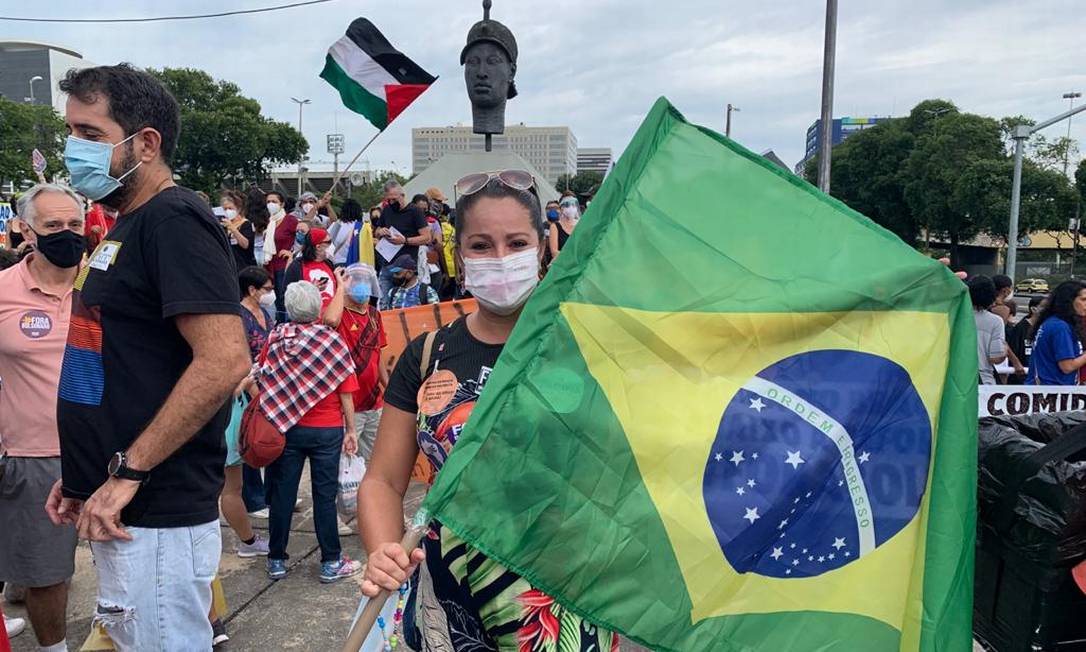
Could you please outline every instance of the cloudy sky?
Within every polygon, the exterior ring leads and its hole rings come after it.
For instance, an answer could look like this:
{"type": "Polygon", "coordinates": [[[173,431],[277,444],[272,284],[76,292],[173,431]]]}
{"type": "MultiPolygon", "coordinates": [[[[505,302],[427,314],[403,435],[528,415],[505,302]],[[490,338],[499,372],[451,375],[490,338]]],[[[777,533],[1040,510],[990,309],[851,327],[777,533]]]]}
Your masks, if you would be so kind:
{"type": "MultiPolygon", "coordinates": [[[[655,98],[665,94],[690,120],[723,131],[724,107],[729,101],[742,109],[733,116],[733,138],[759,152],[772,147],[789,165],[802,158],[806,130],[819,113],[824,6],[823,1],[752,2],[748,0],[494,0],[493,15],[516,33],[520,52],[517,80],[520,96],[508,104],[507,123],[571,126],[581,146],[608,146],[621,153],[655,98]]],[[[73,48],[95,63],[129,62],[149,67],[195,67],[236,83],[260,102],[266,115],[296,124],[298,111],[290,96],[313,100],[305,109],[304,128],[314,159],[326,160],[324,134],[345,132],[349,153],[370,138],[374,128],[343,108],[335,92],[318,77],[327,48],[359,14],[372,19],[397,47],[441,79],[392,126],[365,155],[371,167],[410,170],[410,127],[450,125],[472,121],[458,57],[468,28],[482,16],[479,0],[337,0],[325,4],[256,15],[174,22],[92,25],[0,22],[0,39],[42,40],[73,48]]],[[[841,0],[838,38],[835,116],[903,115],[921,99],[942,96],[966,110],[996,117],[1020,113],[1040,120],[1066,110],[1065,91],[1086,91],[1086,58],[1081,47],[1086,17],[1081,0],[841,0]]],[[[287,0],[180,0],[167,4],[145,0],[112,0],[107,3],[51,0],[37,3],[5,3],[0,15],[77,18],[129,17],[201,13],[281,4],[287,0]]],[[[1086,117],[1080,116],[1071,135],[1086,139],[1086,117]]],[[[1052,137],[1065,134],[1062,126],[1051,128],[1052,137]]]]}

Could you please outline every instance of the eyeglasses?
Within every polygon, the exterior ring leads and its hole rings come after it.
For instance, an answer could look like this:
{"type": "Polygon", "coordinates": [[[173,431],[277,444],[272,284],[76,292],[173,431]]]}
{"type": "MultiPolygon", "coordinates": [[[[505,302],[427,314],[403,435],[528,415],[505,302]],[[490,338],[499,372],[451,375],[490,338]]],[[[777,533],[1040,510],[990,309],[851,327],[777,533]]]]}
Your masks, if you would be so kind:
{"type": "Polygon", "coordinates": [[[514,169],[483,173],[475,173],[464,176],[456,182],[455,189],[459,195],[467,196],[478,192],[484,188],[491,180],[496,179],[509,188],[521,191],[528,191],[534,187],[534,177],[526,171],[514,169]]]}

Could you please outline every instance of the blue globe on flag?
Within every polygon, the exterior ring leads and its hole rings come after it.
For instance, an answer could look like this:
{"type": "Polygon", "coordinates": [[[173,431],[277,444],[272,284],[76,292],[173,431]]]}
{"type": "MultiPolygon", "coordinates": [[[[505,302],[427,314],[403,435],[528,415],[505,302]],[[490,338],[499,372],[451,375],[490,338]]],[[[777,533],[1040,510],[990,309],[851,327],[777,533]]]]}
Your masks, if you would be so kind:
{"type": "Polygon", "coordinates": [[[703,495],[711,525],[727,560],[737,572],[784,578],[816,576],[839,568],[873,551],[903,529],[917,513],[926,487],[931,451],[931,420],[906,370],[886,357],[846,350],[822,350],[798,354],[776,362],[747,381],[725,408],[703,476],[703,495]]]}

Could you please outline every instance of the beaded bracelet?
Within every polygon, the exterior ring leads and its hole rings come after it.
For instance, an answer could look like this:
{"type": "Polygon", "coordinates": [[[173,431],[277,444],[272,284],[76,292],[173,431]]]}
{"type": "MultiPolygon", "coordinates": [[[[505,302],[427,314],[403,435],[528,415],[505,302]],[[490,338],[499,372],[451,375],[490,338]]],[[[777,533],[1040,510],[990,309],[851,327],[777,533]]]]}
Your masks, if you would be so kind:
{"type": "Polygon", "coordinates": [[[407,591],[407,584],[403,584],[398,590],[398,597],[393,618],[392,631],[390,636],[386,630],[386,622],[382,616],[377,617],[377,624],[381,632],[383,643],[382,648],[384,652],[391,652],[396,649],[400,639],[397,633],[398,630],[402,632],[403,609],[405,605],[405,598],[407,591]]]}

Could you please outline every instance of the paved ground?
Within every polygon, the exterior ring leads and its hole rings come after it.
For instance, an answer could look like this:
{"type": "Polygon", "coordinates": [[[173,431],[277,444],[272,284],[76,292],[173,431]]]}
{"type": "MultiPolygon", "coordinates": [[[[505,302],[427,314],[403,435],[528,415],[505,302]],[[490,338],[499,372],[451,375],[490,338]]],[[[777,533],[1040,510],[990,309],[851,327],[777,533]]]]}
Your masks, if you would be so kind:
{"type": "MultiPolygon", "coordinates": [[[[302,483],[303,510],[296,514],[288,548],[290,571],[285,579],[273,583],[265,575],[263,558],[240,559],[233,552],[237,539],[229,527],[223,525],[223,553],[220,572],[229,610],[226,620],[230,641],[217,649],[226,652],[273,652],[279,650],[306,650],[335,651],[340,649],[360,598],[359,581],[355,578],[331,585],[320,584],[318,578],[320,556],[313,525],[307,470],[302,483]]],[[[77,651],[89,632],[95,603],[96,576],[88,547],[83,543],[77,550],[76,575],[73,579],[69,609],[69,648],[77,651]]],[[[33,652],[38,649],[30,628],[12,641],[14,652],[33,652]]],[[[341,537],[344,551],[354,559],[365,560],[358,535],[341,537]]],[[[10,616],[26,617],[25,610],[19,605],[4,605],[4,612],[10,616]]],[[[621,647],[622,652],[648,652],[643,648],[624,641],[621,647]]],[[[421,493],[414,487],[407,507],[416,506],[421,493]]],[[[256,520],[253,526],[265,530],[267,522],[256,520]]]]}

